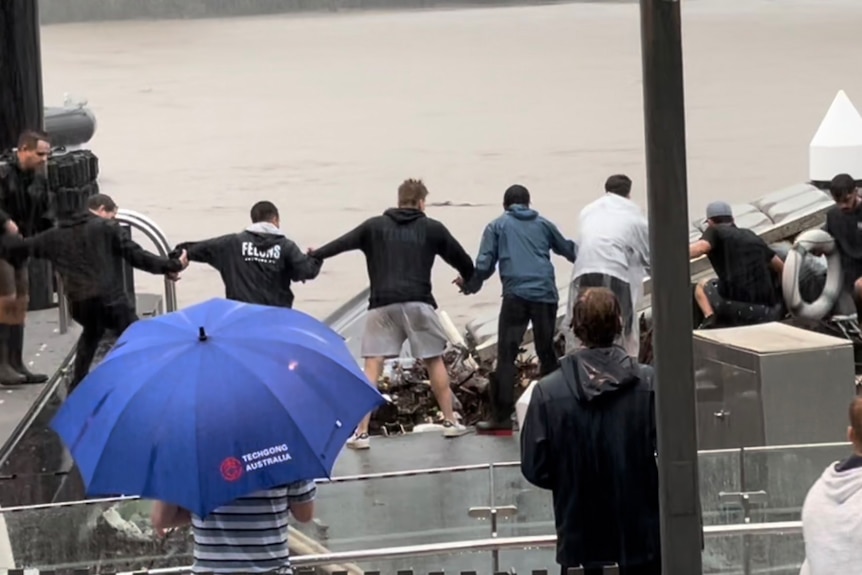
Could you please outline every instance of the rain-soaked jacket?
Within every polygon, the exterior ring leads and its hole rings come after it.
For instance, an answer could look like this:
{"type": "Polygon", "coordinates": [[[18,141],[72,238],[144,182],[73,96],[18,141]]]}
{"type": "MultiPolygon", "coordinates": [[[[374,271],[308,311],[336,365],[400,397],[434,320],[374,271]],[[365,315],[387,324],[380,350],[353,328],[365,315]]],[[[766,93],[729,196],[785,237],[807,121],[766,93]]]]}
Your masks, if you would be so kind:
{"type": "Polygon", "coordinates": [[[58,226],[27,238],[5,234],[0,255],[13,261],[30,256],[50,261],[63,280],[67,296],[72,303],[97,298],[109,305],[127,302],[127,294],[121,281],[117,281],[122,275],[121,261],[125,262],[137,269],[155,274],[164,274],[181,271],[182,265],[177,259],[157,256],[145,250],[124,233],[115,221],[99,217],[88,211],[84,211],[61,221],[58,226]]]}
{"type": "MultiPolygon", "coordinates": [[[[643,282],[649,271],[650,252],[647,220],[638,205],[631,200],[612,193],[608,193],[588,205],[581,211],[579,219],[578,258],[575,262],[569,288],[567,311],[564,327],[568,352],[572,351],[579,345],[570,328],[572,309],[578,293],[578,278],[586,274],[602,274],[616,278],[628,284],[632,310],[636,310],[642,295],[643,282]]],[[[635,316],[632,321],[632,331],[620,342],[633,357],[638,357],[639,341],[638,321],[635,316]]],[[[616,293],[621,298],[622,293],[616,293]]]]}
{"type": "Polygon", "coordinates": [[[658,474],[656,458],[656,424],[654,410],[654,375],[651,367],[639,364],[618,345],[609,348],[583,349],[562,359],[560,369],[542,379],[534,388],[521,433],[522,474],[531,484],[552,491],[557,537],[557,562],[564,567],[595,567],[615,562],[622,567],[631,567],[657,561],[660,555],[658,474]]]}
{"type": "Polygon", "coordinates": [[[190,261],[209,264],[219,272],[225,285],[226,298],[247,303],[289,308],[293,306],[294,295],[290,287],[291,282],[314,279],[320,272],[321,262],[305,254],[273,224],[263,222],[253,224],[241,233],[230,234],[202,241],[179,244],[175,251],[186,249],[190,261]]]}
{"type": "MultiPolygon", "coordinates": [[[[517,204],[511,206],[499,217],[487,225],[483,234],[475,267],[474,284],[487,280],[494,272],[498,263],[504,296],[512,295],[528,301],[557,304],[559,300],[556,284],[554,267],[550,258],[551,251],[571,261],[575,261],[577,249],[574,242],[565,238],[555,225],[527,206],[517,204]]],[[[474,291],[468,288],[465,292],[474,291]]]]}
{"type": "Polygon", "coordinates": [[[806,565],[802,572],[812,575],[829,575],[841,573],[862,573],[862,457],[855,455],[844,461],[829,465],[809,491],[802,509],[803,534],[805,542],[806,565]]]}

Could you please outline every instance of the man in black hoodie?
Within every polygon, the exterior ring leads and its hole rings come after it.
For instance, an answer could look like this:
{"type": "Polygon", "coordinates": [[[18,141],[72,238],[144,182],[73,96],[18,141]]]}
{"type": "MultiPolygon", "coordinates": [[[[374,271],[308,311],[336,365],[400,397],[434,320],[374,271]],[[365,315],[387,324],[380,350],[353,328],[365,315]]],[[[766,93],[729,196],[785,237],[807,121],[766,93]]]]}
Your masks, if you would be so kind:
{"type": "MultiPolygon", "coordinates": [[[[375,386],[382,374],[385,359],[400,356],[405,341],[409,341],[412,356],[425,362],[433,392],[444,416],[444,437],[458,437],[467,431],[456,419],[448,372],[442,358],[448,339],[436,311],[436,302],[432,294],[431,271],[437,255],[457,270],[465,282],[472,279],[474,268],[471,258],[441,222],[427,217],[424,212],[428,190],[421,180],[408,179],[398,187],[398,207],[386,210],[383,215],[370,218],[348,233],[318,249],[309,251],[311,256],[323,260],[351,250],[360,250],[365,254],[370,286],[369,310],[361,343],[366,375],[375,386]]],[[[368,432],[370,413],[361,423],[347,445],[354,449],[366,449],[370,447],[368,432]]]]}
{"type": "MultiPolygon", "coordinates": [[[[51,149],[48,137],[41,132],[27,131],[20,136],[17,149],[8,162],[0,163],[0,224],[6,233],[22,234],[25,238],[48,229],[53,225],[52,203],[46,173],[46,165],[51,149]]],[[[28,262],[26,257],[0,259],[0,384],[11,385],[27,383],[35,384],[47,382],[48,376],[29,372],[23,361],[24,326],[29,303],[29,283],[28,262]]]]}
{"type": "Polygon", "coordinates": [[[49,260],[62,278],[72,317],[83,329],[77,345],[73,378],[69,389],[74,389],[86,376],[102,338],[108,329],[120,334],[138,318],[122,284],[115,281],[121,274],[122,259],[136,269],[155,274],[176,274],[187,265],[186,254],[182,253],[176,258],[164,258],[148,252],[124,234],[113,220],[118,208],[113,199],[104,194],[97,194],[88,199],[88,210],[60,222],[57,227],[25,239],[7,234],[3,241],[3,256],[13,258],[31,256],[49,260]]]}
{"type": "Polygon", "coordinates": [[[834,239],[841,258],[844,282],[844,291],[850,293],[856,308],[858,320],[862,322],[862,199],[857,181],[849,174],[837,174],[830,183],[829,189],[835,204],[827,213],[824,228],[834,239]]]}
{"type": "Polygon", "coordinates": [[[562,359],[560,369],[542,379],[534,388],[521,433],[522,473],[531,484],[552,491],[557,535],[557,560],[565,575],[568,568],[584,566],[586,575],[597,575],[605,565],[618,564],[622,575],[661,575],[658,475],[656,456],[656,424],[654,410],[654,373],[650,367],[638,364],[623,348],[613,344],[622,331],[622,311],[616,296],[607,288],[590,288],[580,294],[573,308],[572,328],[584,347],[562,359]]]}
{"type": "Polygon", "coordinates": [[[227,299],[253,304],[292,308],[294,295],[290,287],[291,282],[312,280],[319,274],[321,265],[320,261],[310,257],[301,251],[296,244],[285,236],[280,229],[279,211],[271,201],[261,201],[254,204],[250,212],[252,224],[242,232],[229,234],[206,240],[179,244],[175,250],[186,250],[190,261],[208,264],[219,272],[225,286],[227,299]]]}

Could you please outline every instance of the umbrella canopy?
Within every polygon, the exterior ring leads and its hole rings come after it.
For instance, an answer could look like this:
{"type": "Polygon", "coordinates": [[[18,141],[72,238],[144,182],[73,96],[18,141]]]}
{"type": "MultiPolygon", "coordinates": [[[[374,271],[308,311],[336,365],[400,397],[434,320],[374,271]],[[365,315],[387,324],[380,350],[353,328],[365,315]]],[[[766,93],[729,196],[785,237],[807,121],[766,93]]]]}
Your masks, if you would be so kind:
{"type": "Polygon", "coordinates": [[[90,496],[134,495],[171,502],[204,517],[219,506],[252,492],[302,480],[329,477],[336,457],[362,417],[385,401],[360,370],[341,337],[320,321],[298,311],[214,299],[176,312],[137,322],[125,331],[112,351],[69,397],[51,423],[76,461],[90,496]]]}

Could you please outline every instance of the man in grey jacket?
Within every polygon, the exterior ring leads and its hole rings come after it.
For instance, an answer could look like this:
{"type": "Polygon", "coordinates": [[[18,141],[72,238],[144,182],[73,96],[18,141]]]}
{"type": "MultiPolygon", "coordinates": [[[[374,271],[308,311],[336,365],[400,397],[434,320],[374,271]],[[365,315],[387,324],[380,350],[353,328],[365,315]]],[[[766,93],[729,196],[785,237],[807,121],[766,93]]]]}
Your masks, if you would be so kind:
{"type": "Polygon", "coordinates": [[[486,226],[481,242],[473,279],[469,282],[456,280],[467,294],[477,293],[484,281],[492,276],[498,263],[503,287],[503,298],[499,316],[497,365],[495,377],[491,379],[492,419],[477,424],[477,432],[511,435],[516,371],[515,362],[529,322],[533,327],[533,341],[540,364],[540,375],[544,376],[558,368],[558,360],[553,343],[559,299],[553,265],[550,260],[551,251],[574,263],[576,256],[576,246],[574,242],[563,237],[557,227],[530,207],[530,193],[523,185],[513,185],[505,191],[503,201],[504,213],[486,226]]]}

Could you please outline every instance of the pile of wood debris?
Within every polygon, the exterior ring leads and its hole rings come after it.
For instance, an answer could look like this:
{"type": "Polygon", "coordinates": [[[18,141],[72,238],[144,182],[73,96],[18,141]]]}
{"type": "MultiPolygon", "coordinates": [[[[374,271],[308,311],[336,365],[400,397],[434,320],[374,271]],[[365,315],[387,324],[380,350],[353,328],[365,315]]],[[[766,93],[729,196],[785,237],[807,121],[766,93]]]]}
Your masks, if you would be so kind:
{"type": "MultiPolygon", "coordinates": [[[[391,401],[374,412],[371,419],[370,430],[372,434],[390,435],[410,432],[418,425],[425,424],[442,423],[443,418],[430,387],[427,371],[422,363],[411,359],[400,358],[390,362],[378,385],[379,390],[391,401]]],[[[454,397],[456,412],[460,414],[462,423],[470,426],[490,415],[489,382],[493,376],[494,362],[478,363],[464,347],[450,347],[444,354],[444,360],[447,366],[454,397]]],[[[538,371],[538,362],[523,349],[517,363],[519,375],[516,382],[515,398],[517,399],[530,382],[536,378],[538,371]]]]}

